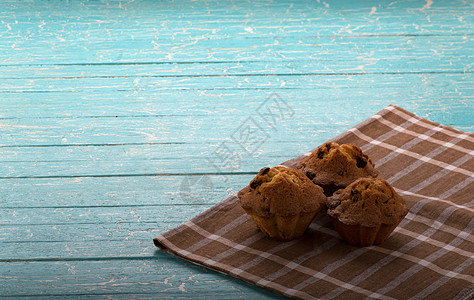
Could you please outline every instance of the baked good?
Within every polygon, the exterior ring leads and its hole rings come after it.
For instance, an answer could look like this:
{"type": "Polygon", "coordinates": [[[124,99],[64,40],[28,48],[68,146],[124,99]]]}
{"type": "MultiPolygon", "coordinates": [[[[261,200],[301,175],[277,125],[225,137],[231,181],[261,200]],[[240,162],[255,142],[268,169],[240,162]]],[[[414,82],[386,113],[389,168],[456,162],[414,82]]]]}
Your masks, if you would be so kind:
{"type": "Polygon", "coordinates": [[[250,215],[252,219],[260,230],[272,238],[282,241],[288,241],[302,236],[305,231],[317,213],[325,207],[326,196],[324,194],[322,188],[316,185],[301,172],[281,166],[270,168],[267,167],[260,170],[256,177],[251,181],[249,185],[238,193],[240,203],[245,212],[250,215]]]}
{"type": "Polygon", "coordinates": [[[336,230],[344,240],[353,245],[369,246],[373,244],[379,244],[383,242],[403,219],[409,210],[403,198],[396,193],[389,183],[382,179],[372,178],[360,178],[349,185],[344,189],[339,190],[332,196],[327,199],[328,213],[336,230]]]}
{"type": "Polygon", "coordinates": [[[378,176],[378,171],[374,170],[374,165],[367,155],[363,153],[359,147],[349,144],[344,144],[340,145],[332,142],[327,142],[319,147],[303,160],[296,164],[296,169],[300,170],[304,173],[315,183],[323,187],[324,191],[327,196],[331,195],[337,190],[345,187],[357,179],[363,177],[374,178],[378,176]]]}

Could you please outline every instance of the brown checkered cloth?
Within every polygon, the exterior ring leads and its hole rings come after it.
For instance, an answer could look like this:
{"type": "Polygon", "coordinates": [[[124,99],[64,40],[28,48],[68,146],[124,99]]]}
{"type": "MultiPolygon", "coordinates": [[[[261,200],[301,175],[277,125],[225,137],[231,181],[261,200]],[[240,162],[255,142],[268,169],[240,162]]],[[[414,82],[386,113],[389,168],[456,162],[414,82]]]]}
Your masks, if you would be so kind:
{"type": "MultiPolygon", "coordinates": [[[[272,240],[257,230],[249,216],[241,209],[236,196],[231,197],[184,224],[154,239],[155,244],[162,249],[185,259],[269,289],[290,297],[305,299],[361,299],[366,298],[389,299],[474,299],[474,134],[462,132],[424,119],[396,106],[392,105],[331,141],[341,143],[357,144],[369,156],[380,172],[379,177],[387,180],[407,202],[410,208],[408,215],[382,245],[367,247],[352,246],[342,241],[323,212],[318,215],[302,238],[285,243],[272,240]]],[[[289,166],[302,159],[304,155],[283,164],[289,166]]]]}

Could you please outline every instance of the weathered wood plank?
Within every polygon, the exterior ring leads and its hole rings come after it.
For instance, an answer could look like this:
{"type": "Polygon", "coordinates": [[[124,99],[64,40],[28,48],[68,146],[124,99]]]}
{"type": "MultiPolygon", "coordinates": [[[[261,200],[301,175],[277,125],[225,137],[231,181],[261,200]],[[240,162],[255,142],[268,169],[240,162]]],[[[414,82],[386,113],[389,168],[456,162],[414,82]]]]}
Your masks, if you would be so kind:
{"type": "Polygon", "coordinates": [[[276,164],[303,153],[346,130],[391,103],[395,103],[433,121],[472,131],[472,114],[474,102],[470,100],[473,87],[469,80],[472,76],[467,74],[448,76],[434,75],[392,78],[379,79],[377,86],[372,78],[342,76],[331,81],[316,82],[309,77],[305,88],[322,87],[319,93],[307,94],[303,88],[304,81],[288,82],[302,88],[292,90],[276,89],[277,95],[285,95],[285,100],[295,114],[291,116],[284,116],[273,129],[256,112],[270,94],[269,90],[258,90],[229,93],[225,91],[217,97],[201,95],[199,91],[189,91],[176,94],[169,92],[165,94],[145,92],[135,101],[131,99],[118,102],[114,97],[117,93],[111,92],[105,98],[101,92],[89,95],[85,93],[73,100],[62,93],[53,97],[40,94],[33,103],[27,98],[15,94],[7,101],[1,101],[3,118],[0,122],[0,130],[2,134],[0,163],[1,177],[34,176],[71,176],[187,173],[219,171],[209,161],[224,142],[240,160],[237,165],[225,168],[220,171],[252,171],[255,165],[276,164]],[[247,153],[239,144],[234,132],[248,117],[252,117],[267,135],[261,135],[265,140],[254,153],[247,153]],[[175,163],[180,160],[185,160],[187,164],[175,163]],[[71,105],[79,109],[70,111],[71,105]],[[155,95],[159,100],[152,99],[155,95]]]}
{"type": "Polygon", "coordinates": [[[80,259],[100,257],[105,260],[109,257],[134,258],[150,256],[156,249],[152,242],[154,237],[183,223],[197,213],[210,207],[210,205],[189,204],[185,205],[173,205],[169,205],[128,207],[124,206],[109,207],[43,208],[30,209],[26,208],[2,209],[0,229],[0,243],[3,253],[0,261],[9,262],[24,260],[34,261],[72,259],[80,259]]]}
{"type": "MultiPolygon", "coordinates": [[[[182,125],[175,124],[170,119],[150,118],[113,118],[87,119],[87,125],[83,119],[29,119],[1,120],[0,125],[4,143],[0,149],[4,161],[11,161],[12,157],[20,162],[24,159],[17,154],[26,153],[25,162],[31,161],[28,154],[28,149],[17,150],[16,147],[36,146],[40,163],[45,160],[44,155],[53,154],[50,158],[54,160],[54,151],[63,156],[64,150],[77,152],[79,160],[90,152],[89,161],[94,160],[94,156],[98,159],[108,151],[117,153],[117,149],[125,151],[121,156],[127,158],[140,156],[133,151],[144,149],[156,158],[166,149],[173,147],[189,147],[206,151],[210,148],[202,140],[217,147],[223,142],[231,143],[236,151],[246,152],[239,145],[247,146],[235,133],[241,125],[249,123],[248,118],[256,116],[254,114],[244,115],[229,114],[226,120],[214,116],[194,123],[192,117],[182,118],[182,125]],[[42,145],[46,146],[63,145],[69,148],[37,147],[42,145]],[[115,146],[119,148],[100,148],[105,145],[115,146]],[[133,147],[137,143],[152,145],[133,147]],[[73,148],[77,145],[85,147],[73,148]]],[[[360,116],[369,116],[383,108],[385,105],[366,107],[359,103],[355,103],[352,109],[356,110],[360,107],[360,111],[355,112],[349,108],[340,110],[338,114],[331,114],[331,110],[324,108],[324,103],[313,105],[315,111],[320,106],[319,111],[312,114],[295,112],[295,118],[300,120],[297,125],[287,120],[280,121],[276,130],[271,131],[264,126],[259,137],[267,143],[257,144],[249,150],[249,153],[262,153],[262,151],[270,151],[270,143],[278,143],[285,147],[283,141],[287,140],[290,147],[295,143],[302,143],[308,147],[333,137],[361,121],[360,116]],[[346,117],[339,120],[340,116],[346,117]]],[[[472,128],[470,105],[451,108],[431,99],[430,104],[437,107],[437,112],[425,107],[418,109],[421,113],[428,116],[432,120],[468,130],[472,128]],[[460,114],[456,117],[452,115],[456,113],[460,114]]],[[[260,126],[267,124],[254,118],[251,122],[260,126]]],[[[347,105],[347,102],[339,102],[332,105],[347,105]]],[[[202,157],[209,153],[199,153],[202,157]]]]}
{"type": "Polygon", "coordinates": [[[258,153],[247,154],[236,142],[229,142],[225,139],[226,144],[191,144],[145,145],[95,146],[80,147],[76,146],[56,147],[45,147],[41,149],[27,147],[0,149],[2,160],[0,164],[1,178],[60,177],[115,176],[135,176],[150,175],[165,176],[175,174],[237,172],[250,172],[255,171],[256,166],[270,164],[274,165],[293,158],[289,155],[304,153],[308,150],[322,144],[323,140],[319,136],[318,140],[304,145],[300,142],[283,142],[268,141],[258,149],[258,153]],[[224,161],[217,156],[220,149],[227,146],[231,147],[234,161],[224,161]],[[187,163],[178,165],[177,161],[182,161],[187,163]],[[196,151],[194,155],[186,151],[196,151]],[[287,151],[284,155],[283,151],[287,151]]]}
{"type": "MultiPolygon", "coordinates": [[[[154,207],[176,205],[177,209],[184,210],[186,205],[204,205],[205,207],[196,206],[188,209],[195,213],[199,213],[204,209],[218,203],[248,184],[254,174],[234,175],[203,175],[159,176],[99,177],[65,178],[2,179],[0,193],[2,208],[11,210],[20,209],[32,209],[32,214],[35,208],[61,209],[88,208],[101,208],[105,210],[109,207],[121,207],[128,208],[130,212],[135,207],[146,210],[148,206],[154,207]]],[[[10,222],[20,223],[12,217],[7,219],[1,218],[0,224],[4,225],[10,222]]],[[[169,218],[178,217],[182,220],[188,217],[170,214],[169,218]]],[[[57,221],[64,220],[60,217],[57,221]]],[[[167,217],[167,214],[161,217],[167,217]]]]}
{"type": "MultiPolygon", "coordinates": [[[[252,78],[244,85],[255,87],[251,90],[214,90],[206,93],[199,90],[214,80],[209,79],[198,84],[190,79],[189,84],[195,87],[195,91],[177,92],[173,95],[171,91],[163,93],[146,91],[134,96],[132,91],[125,95],[115,91],[83,92],[72,98],[66,94],[34,96],[38,100],[29,102],[27,95],[12,94],[1,101],[0,130],[2,134],[1,146],[31,145],[147,143],[152,142],[196,142],[205,137],[207,141],[220,142],[234,131],[234,126],[250,116],[258,117],[255,112],[274,91],[295,111],[295,119],[282,120],[278,125],[283,139],[295,133],[293,121],[298,120],[298,132],[305,131],[311,133],[319,123],[324,131],[336,132],[332,129],[342,124],[345,130],[391,103],[397,104],[433,121],[455,126],[465,130],[472,130],[472,74],[432,75],[365,76],[303,77],[296,80],[294,75],[284,78],[252,78]],[[70,111],[71,105],[79,109],[70,111]],[[345,116],[336,122],[338,115],[345,116]]],[[[227,83],[215,80],[216,85],[234,87],[240,83],[229,79],[227,83]]],[[[288,138],[286,140],[303,140],[299,139],[288,138]]]]}
{"type": "Polygon", "coordinates": [[[216,1],[209,1],[198,3],[181,1],[170,3],[152,3],[148,1],[142,1],[138,3],[59,3],[54,2],[35,6],[36,11],[31,11],[31,7],[19,2],[12,3],[6,7],[13,13],[3,15],[5,32],[2,36],[7,46],[18,50],[8,60],[2,59],[5,63],[20,62],[32,62],[85,61],[115,61],[128,58],[114,51],[112,47],[102,48],[88,47],[89,41],[103,43],[121,40],[129,40],[129,46],[121,49],[132,47],[143,40],[147,45],[135,60],[147,58],[156,60],[157,51],[153,51],[155,45],[167,41],[175,41],[183,38],[193,41],[229,38],[244,36],[259,38],[263,36],[300,35],[336,35],[341,34],[352,35],[435,34],[472,33],[472,8],[467,1],[437,1],[427,7],[423,1],[399,2],[387,1],[375,5],[369,2],[353,4],[341,1],[319,3],[271,1],[264,4],[240,3],[227,4],[216,1]],[[30,57],[21,55],[22,49],[31,49],[52,50],[63,55],[50,58],[42,52],[30,57]],[[79,46],[64,49],[73,41],[80,41],[79,46]],[[46,43],[38,46],[34,45],[36,41],[46,43]],[[69,13],[66,18],[62,12],[66,9],[69,13]],[[46,47],[54,41],[54,47],[46,47]]]}
{"type": "Polygon", "coordinates": [[[280,299],[279,295],[221,274],[198,267],[156,250],[154,254],[146,258],[134,259],[108,259],[59,261],[21,262],[0,263],[0,277],[2,281],[1,297],[41,298],[63,297],[121,298],[165,298],[208,299],[213,296],[222,299],[248,298],[251,294],[253,299],[280,299]],[[205,291],[201,290],[203,286],[212,287],[205,291]]]}
{"type": "MultiPolygon", "coordinates": [[[[68,98],[74,95],[70,94],[85,92],[94,94],[100,91],[106,95],[112,91],[122,95],[122,93],[133,99],[139,99],[143,93],[152,92],[162,92],[166,93],[175,92],[179,96],[180,91],[215,91],[226,90],[243,92],[247,90],[272,89],[276,90],[299,89],[307,90],[322,89],[331,89],[345,91],[349,88],[359,89],[376,88],[381,89],[417,87],[423,91],[429,88],[454,88],[453,83],[469,83],[473,73],[460,72],[441,74],[437,72],[415,74],[368,74],[360,73],[324,74],[320,76],[313,74],[274,75],[270,76],[255,74],[250,74],[239,76],[200,76],[196,77],[190,76],[185,76],[181,78],[157,77],[129,78],[125,77],[115,78],[49,78],[2,80],[0,96],[6,101],[18,93],[69,93],[68,98]],[[374,79],[378,79],[376,84],[374,79]]],[[[74,97],[62,101],[76,100],[74,97]]],[[[212,98],[213,102],[220,99],[212,98]]],[[[471,89],[470,85],[463,87],[471,89]]],[[[131,98],[127,103],[131,102],[131,98]]]]}
{"type": "MultiPolygon", "coordinates": [[[[3,80],[2,86],[9,87],[13,79],[22,86],[22,81],[34,83],[38,77],[43,78],[39,83],[45,86],[49,85],[49,77],[68,77],[74,81],[82,81],[89,76],[100,84],[103,76],[112,76],[119,83],[120,77],[153,76],[161,77],[206,76],[262,74],[294,74],[373,73],[466,72],[472,71],[472,66],[469,61],[474,45],[474,36],[470,34],[463,35],[431,36],[378,36],[320,37],[316,36],[300,37],[264,37],[256,39],[236,38],[219,40],[203,39],[189,45],[189,41],[178,41],[162,42],[152,45],[149,40],[137,41],[110,40],[106,41],[71,41],[64,45],[69,48],[59,49],[52,49],[53,53],[44,50],[35,56],[31,66],[2,64],[1,68],[3,80]],[[106,51],[110,64],[88,65],[87,63],[71,65],[67,63],[84,53],[83,47],[94,48],[93,55],[106,51]],[[52,56],[59,51],[67,64],[45,68],[52,56]],[[150,47],[149,51],[153,53],[140,60],[141,53],[150,47]]],[[[20,56],[31,49],[17,50],[12,58],[9,50],[7,58],[0,51],[0,61],[14,61],[16,55],[20,56]]],[[[37,45],[38,48],[46,49],[45,45],[37,45]]],[[[62,60],[54,59],[58,64],[62,60]]]]}
{"type": "Polygon", "coordinates": [[[77,180],[59,179],[13,179],[0,182],[6,187],[0,190],[0,199],[9,199],[2,206],[0,213],[0,244],[3,251],[0,261],[11,262],[26,260],[33,261],[45,261],[78,260],[100,258],[105,261],[108,257],[125,259],[129,257],[136,259],[150,256],[156,249],[152,243],[154,237],[181,224],[226,198],[229,194],[234,193],[247,184],[254,175],[234,175],[224,181],[222,176],[194,177],[201,181],[186,180],[183,176],[163,177],[97,178],[84,178],[77,180]]]}

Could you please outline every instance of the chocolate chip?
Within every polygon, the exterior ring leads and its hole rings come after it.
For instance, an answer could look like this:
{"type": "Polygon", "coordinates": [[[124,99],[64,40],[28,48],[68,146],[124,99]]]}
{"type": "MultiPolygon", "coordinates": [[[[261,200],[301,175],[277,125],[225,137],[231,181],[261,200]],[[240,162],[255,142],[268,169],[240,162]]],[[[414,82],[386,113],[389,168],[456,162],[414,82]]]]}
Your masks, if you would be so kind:
{"type": "Polygon", "coordinates": [[[321,149],[319,150],[317,155],[319,159],[323,159],[324,157],[324,151],[325,150],[321,149]]]}
{"type": "Polygon", "coordinates": [[[356,194],[352,196],[352,202],[354,203],[359,201],[360,199],[360,195],[356,194]]]}
{"type": "Polygon", "coordinates": [[[359,201],[360,200],[360,196],[357,191],[358,190],[352,189],[351,189],[350,193],[352,198],[352,202],[354,203],[359,201]]]}
{"type": "Polygon", "coordinates": [[[361,157],[357,157],[356,162],[356,166],[359,168],[363,168],[367,165],[367,161],[366,159],[361,157]]]}
{"type": "Polygon", "coordinates": [[[329,152],[331,148],[331,144],[330,143],[326,143],[325,146],[328,152],[329,152]]]}
{"type": "Polygon", "coordinates": [[[270,170],[270,168],[268,167],[264,167],[266,168],[262,168],[259,173],[259,175],[263,175],[267,174],[270,170]]]}
{"type": "Polygon", "coordinates": [[[260,184],[261,186],[261,182],[257,181],[252,181],[250,184],[250,188],[254,189],[258,187],[260,184]]]}
{"type": "Polygon", "coordinates": [[[315,174],[311,172],[307,171],[306,170],[305,175],[311,180],[313,180],[315,176],[315,174]]]}

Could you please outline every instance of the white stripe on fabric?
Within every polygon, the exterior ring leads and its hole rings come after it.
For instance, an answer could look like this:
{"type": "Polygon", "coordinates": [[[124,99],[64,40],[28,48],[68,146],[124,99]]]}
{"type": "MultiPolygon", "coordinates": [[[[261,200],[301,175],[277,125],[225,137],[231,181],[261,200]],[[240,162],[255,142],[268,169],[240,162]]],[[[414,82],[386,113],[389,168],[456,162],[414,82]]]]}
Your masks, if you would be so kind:
{"type": "MultiPolygon", "coordinates": [[[[452,149],[465,153],[472,153],[472,150],[463,147],[455,144],[445,143],[444,141],[437,139],[432,136],[415,132],[406,128],[404,128],[398,132],[417,137],[420,139],[425,140],[432,143],[440,145],[444,145],[452,149]]],[[[397,130],[398,126],[394,128],[391,127],[396,124],[387,119],[381,117],[377,119],[379,122],[392,128],[391,130],[397,130]]],[[[444,133],[444,128],[440,125],[441,126],[431,128],[428,130],[435,130],[436,132],[440,132],[444,133]]],[[[466,140],[469,136],[467,133],[465,138],[466,140]]],[[[417,122],[416,125],[420,125],[417,122]]],[[[457,135],[459,136],[463,134],[457,135]]]]}
{"type": "MultiPolygon", "coordinates": [[[[438,126],[442,128],[443,129],[443,133],[449,136],[455,137],[463,133],[463,132],[441,124],[437,124],[436,126],[438,126]]],[[[395,106],[396,107],[390,108],[392,112],[403,118],[408,119],[412,117],[412,116],[406,113],[399,108],[395,106]]],[[[418,124],[419,125],[425,128],[429,129],[434,127],[435,125],[428,123],[427,120],[423,119],[422,118],[423,122],[418,124]]],[[[471,142],[474,142],[474,136],[469,136],[465,139],[471,142]]]]}
{"type": "Polygon", "coordinates": [[[424,199],[433,201],[442,202],[454,207],[472,212],[473,214],[474,212],[474,208],[471,208],[464,205],[460,205],[448,200],[441,198],[419,194],[409,191],[402,190],[394,187],[395,191],[400,194],[404,195],[413,196],[424,199]]]}
{"type": "Polygon", "coordinates": [[[451,196],[465,187],[473,183],[474,181],[474,177],[468,177],[463,181],[454,186],[450,189],[445,192],[438,197],[442,198],[447,198],[451,196]]]}
{"type": "Polygon", "coordinates": [[[317,255],[325,251],[339,243],[340,243],[340,240],[334,238],[327,241],[322,245],[315,248],[311,251],[307,253],[296,258],[288,264],[279,270],[273,273],[266,276],[263,280],[267,280],[271,281],[281,277],[287,274],[293,270],[296,269],[298,265],[302,263],[308,259],[317,255]]]}
{"type": "MultiPolygon", "coordinates": [[[[380,252],[387,254],[387,255],[406,260],[415,263],[414,267],[418,264],[431,270],[439,274],[452,278],[457,278],[468,281],[474,282],[474,276],[466,274],[461,274],[457,272],[453,272],[452,270],[447,270],[440,267],[425,259],[421,259],[405,253],[402,253],[398,251],[394,251],[390,249],[381,248],[380,252]]],[[[446,253],[450,252],[443,248],[439,249],[446,253]]],[[[473,257],[469,257],[465,259],[473,259],[473,257]]],[[[404,276],[401,273],[400,276],[404,276]]]]}
{"type": "MultiPolygon", "coordinates": [[[[454,162],[450,164],[450,168],[447,168],[438,172],[435,174],[427,178],[415,186],[409,189],[409,191],[414,192],[416,193],[430,184],[434,182],[448,174],[449,174],[449,171],[453,170],[468,161],[474,158],[474,156],[472,155],[465,155],[454,162]]],[[[473,153],[474,155],[474,150],[473,153]]]]}
{"type": "Polygon", "coordinates": [[[427,243],[440,248],[443,248],[452,252],[469,258],[474,257],[474,252],[471,252],[451,246],[450,245],[440,241],[429,238],[431,237],[420,236],[417,234],[413,232],[400,227],[397,227],[397,232],[406,236],[409,236],[413,238],[427,243]]]}
{"type": "MultiPolygon", "coordinates": [[[[375,162],[375,165],[378,167],[392,160],[401,154],[400,152],[392,152],[375,162]]],[[[404,150],[409,149],[419,144],[425,140],[423,140],[417,137],[416,137],[406,143],[402,146],[398,148],[404,150]]],[[[432,135],[438,132],[435,127],[432,130],[425,132],[425,136],[427,134],[432,135]]],[[[435,148],[438,149],[440,148],[435,148]]]]}
{"type": "MultiPolygon", "coordinates": [[[[358,128],[369,126],[374,122],[376,122],[376,118],[379,117],[383,116],[387,114],[393,109],[397,108],[396,106],[392,105],[390,105],[376,114],[370,117],[357,125],[358,128]]],[[[338,141],[345,138],[346,137],[350,134],[350,131],[346,131],[330,140],[330,142],[333,142],[338,141]]]]}
{"type": "Polygon", "coordinates": [[[442,194],[438,197],[433,197],[419,194],[410,192],[408,191],[396,190],[407,195],[412,195],[423,198],[427,198],[431,200],[437,201],[441,201],[451,205],[458,206],[459,206],[465,209],[472,210],[469,206],[464,204],[460,205],[456,204],[455,203],[445,199],[449,197],[459,191],[463,188],[469,185],[473,182],[474,182],[474,177],[467,177],[467,178],[454,186],[442,194]]]}
{"type": "MultiPolygon", "coordinates": [[[[186,250],[190,252],[194,252],[210,243],[212,240],[216,240],[221,238],[221,234],[222,235],[228,232],[248,220],[248,216],[246,214],[242,214],[242,215],[238,217],[231,222],[224,226],[218,230],[213,234],[205,235],[205,238],[187,248],[186,250]]],[[[191,221],[187,222],[189,228],[194,229],[197,225],[191,221]]]]}
{"type": "Polygon", "coordinates": [[[220,261],[225,258],[237,252],[247,246],[263,238],[267,237],[263,234],[255,234],[257,235],[253,235],[238,245],[242,245],[240,246],[233,247],[226,250],[216,255],[211,259],[206,259],[203,263],[208,265],[212,265],[214,261],[220,261]]]}
{"type": "MultiPolygon", "coordinates": [[[[407,120],[403,123],[399,125],[396,125],[396,127],[389,131],[377,137],[376,141],[378,143],[365,145],[361,148],[364,152],[379,144],[387,140],[397,134],[406,130],[406,128],[415,124],[416,124],[421,121],[418,117],[414,116],[407,120]]],[[[352,128],[348,131],[350,132],[354,132],[355,130],[359,131],[360,126],[356,128],[352,128]]],[[[381,117],[374,117],[379,121],[384,118],[381,117]]],[[[434,134],[435,132],[431,133],[434,134]]]]}
{"type": "MultiPolygon", "coordinates": [[[[293,240],[288,242],[282,243],[264,252],[264,254],[260,255],[249,261],[243,265],[236,268],[234,269],[248,269],[258,264],[271,255],[272,255],[277,252],[290,247],[299,242],[297,241],[299,240],[293,240]]],[[[314,230],[318,230],[322,226],[320,224],[312,223],[311,225],[310,223],[310,228],[314,230]]],[[[265,277],[268,279],[269,277],[270,276],[265,277]]],[[[292,263],[294,262],[289,262],[292,263]]],[[[283,268],[285,267],[284,265],[283,268]]],[[[231,272],[233,271],[232,269],[231,272]]]]}
{"type": "MultiPolygon", "coordinates": [[[[377,293],[386,293],[392,290],[398,286],[416,273],[421,270],[423,266],[427,266],[437,259],[450,252],[443,248],[442,248],[432,253],[425,258],[419,261],[419,263],[413,266],[400,275],[395,279],[390,281],[387,285],[377,291],[377,293]]],[[[455,247],[465,241],[458,234],[448,245],[455,247]]],[[[467,280],[474,283],[474,276],[467,275],[463,274],[457,274],[456,278],[467,280]]],[[[429,235],[423,235],[429,237],[437,231],[435,229],[434,232],[429,235]]],[[[446,219],[451,214],[446,214],[445,219],[446,219]]],[[[395,252],[389,255],[397,255],[397,253],[395,252]]],[[[432,230],[431,228],[425,231],[426,232],[432,230]]],[[[446,271],[446,274],[443,276],[448,276],[446,271]]],[[[470,221],[473,223],[474,219],[470,221]]],[[[448,208],[445,212],[449,210],[448,208]]]]}
{"type": "MultiPolygon", "coordinates": [[[[462,234],[462,231],[446,224],[443,224],[435,220],[430,219],[422,216],[421,215],[417,215],[409,212],[406,216],[403,225],[409,221],[406,220],[412,220],[412,221],[424,224],[430,227],[434,225],[435,226],[437,226],[438,230],[455,236],[462,234]]],[[[474,236],[471,236],[468,234],[464,237],[466,241],[468,241],[474,243],[474,236]]],[[[396,230],[401,227],[399,225],[396,230]]]]}
{"type": "MultiPolygon", "coordinates": [[[[394,229],[394,231],[408,236],[413,237],[421,242],[424,242],[440,248],[453,249],[457,253],[463,256],[474,257],[474,252],[470,252],[457,248],[451,246],[443,242],[435,240],[423,235],[420,235],[405,229],[399,226],[394,229]],[[410,234],[405,234],[406,231],[410,234]]],[[[414,215],[409,213],[405,219],[415,219],[424,218],[431,221],[424,223],[430,226],[435,226],[438,231],[444,231],[455,236],[457,236],[464,239],[464,240],[474,242],[474,238],[466,232],[462,231],[442,223],[425,218],[418,215],[414,215]],[[409,218],[410,214],[414,217],[409,218]]],[[[334,230],[324,227],[318,228],[322,232],[335,237],[338,242],[341,242],[338,233],[334,230]]],[[[409,255],[405,254],[403,258],[410,258],[409,261],[414,262],[418,261],[419,258],[409,255]]],[[[380,246],[375,246],[369,249],[381,252],[386,253],[380,246]]],[[[443,275],[445,271],[444,271],[439,274],[443,275]]],[[[431,269],[434,271],[437,269],[431,269]]]]}
{"type": "Polygon", "coordinates": [[[187,257],[188,256],[191,254],[192,254],[192,253],[183,249],[182,249],[178,251],[177,250],[177,254],[179,254],[179,255],[187,257]]]}
{"type": "Polygon", "coordinates": [[[158,236],[157,239],[161,241],[164,239],[168,239],[177,234],[188,228],[189,228],[188,224],[192,224],[192,222],[198,222],[204,219],[206,219],[210,217],[216,213],[220,211],[221,208],[231,204],[237,201],[239,201],[238,200],[237,196],[232,196],[227,199],[217,204],[211,208],[206,212],[201,214],[179,226],[172,230],[167,232],[162,235],[158,236]]]}
{"type": "MultiPolygon", "coordinates": [[[[429,162],[434,157],[438,155],[448,148],[444,145],[435,149],[427,154],[423,156],[423,158],[413,163],[404,169],[393,175],[389,178],[387,178],[387,182],[395,182],[400,179],[406,176],[411,172],[421,166],[425,162],[429,162]]],[[[461,165],[473,157],[474,152],[473,150],[471,154],[465,155],[454,162],[448,165],[442,170],[429,177],[420,183],[416,186],[412,187],[409,191],[416,192],[420,190],[428,184],[442,177],[447,174],[452,170],[453,171],[461,165]]],[[[462,141],[460,138],[453,138],[449,143],[462,141]]],[[[404,144],[403,148],[406,146],[404,144]]]]}
{"type": "MultiPolygon", "coordinates": [[[[301,265],[297,265],[295,270],[310,276],[318,278],[329,282],[334,284],[341,285],[347,284],[346,283],[328,275],[321,272],[316,272],[309,268],[305,267],[301,265]]],[[[247,247],[243,246],[243,250],[249,254],[258,255],[268,255],[268,259],[281,265],[284,266],[288,265],[291,261],[276,255],[269,254],[269,253],[247,247]]],[[[210,236],[214,234],[212,234],[204,229],[194,224],[191,224],[190,228],[204,236],[210,236]]],[[[356,291],[361,294],[365,295],[369,295],[374,294],[373,292],[362,288],[350,285],[352,291],[356,291]]],[[[220,237],[218,241],[230,247],[234,247],[240,245],[226,238],[220,237]]],[[[245,272],[247,274],[249,273],[242,269],[235,268],[231,274],[239,275],[245,272]]],[[[229,266],[218,262],[214,262],[214,266],[218,266],[222,265],[225,269],[229,266]]],[[[184,253],[190,254],[187,250],[183,250],[178,252],[179,254],[184,253]]],[[[202,261],[206,260],[207,258],[194,254],[192,255],[201,257],[202,261]]],[[[292,288],[296,291],[298,290],[297,286],[292,288]]],[[[378,296],[385,298],[389,298],[382,295],[378,296]]],[[[362,248],[358,250],[363,250],[362,248]]]]}
{"type": "MultiPolygon", "coordinates": [[[[372,144],[377,144],[386,149],[400,153],[409,156],[418,160],[424,160],[427,162],[439,167],[446,168],[450,164],[434,159],[425,157],[417,153],[408,150],[404,150],[392,145],[381,142],[378,142],[367,136],[361,132],[354,128],[353,133],[360,138],[372,144]]],[[[465,175],[470,176],[474,176],[474,172],[457,167],[452,171],[465,175]]]]}
{"type": "MultiPolygon", "coordinates": [[[[424,299],[431,294],[438,288],[445,284],[446,282],[452,278],[453,278],[450,273],[448,275],[439,279],[427,287],[417,294],[410,298],[411,299],[424,299]]],[[[467,259],[456,267],[454,272],[449,272],[455,274],[461,272],[468,267],[472,265],[474,261],[474,257],[470,257],[472,258],[467,259]]],[[[470,283],[474,282],[471,279],[470,283]]]]}
{"type": "MultiPolygon", "coordinates": [[[[421,182],[409,189],[410,192],[414,192],[415,193],[421,190],[431,184],[435,182],[448,174],[450,170],[446,169],[444,169],[427,178],[421,182]]],[[[451,165],[452,168],[455,168],[460,165],[467,161],[467,160],[472,158],[466,156],[458,160],[451,165]]]]}

